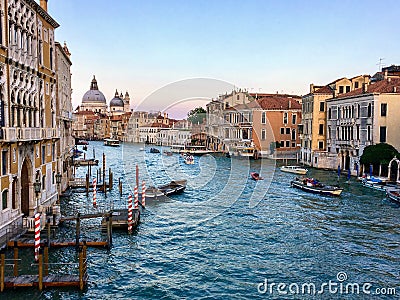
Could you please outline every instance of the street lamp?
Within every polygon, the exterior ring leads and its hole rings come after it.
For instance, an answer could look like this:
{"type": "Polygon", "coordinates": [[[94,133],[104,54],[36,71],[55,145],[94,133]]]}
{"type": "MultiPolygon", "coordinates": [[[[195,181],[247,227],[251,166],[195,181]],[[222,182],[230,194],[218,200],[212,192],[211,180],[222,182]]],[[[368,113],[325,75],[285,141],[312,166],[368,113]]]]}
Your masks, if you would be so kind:
{"type": "Polygon", "coordinates": [[[34,183],[33,183],[35,195],[36,195],[37,208],[36,208],[38,212],[39,206],[39,194],[41,191],[41,183],[39,178],[38,177],[34,183]]]}
{"type": "Polygon", "coordinates": [[[60,196],[60,192],[59,190],[62,178],[62,174],[61,174],[58,172],[55,176],[58,190],[57,203],[58,205],[60,201],[59,202],[60,196]]]}

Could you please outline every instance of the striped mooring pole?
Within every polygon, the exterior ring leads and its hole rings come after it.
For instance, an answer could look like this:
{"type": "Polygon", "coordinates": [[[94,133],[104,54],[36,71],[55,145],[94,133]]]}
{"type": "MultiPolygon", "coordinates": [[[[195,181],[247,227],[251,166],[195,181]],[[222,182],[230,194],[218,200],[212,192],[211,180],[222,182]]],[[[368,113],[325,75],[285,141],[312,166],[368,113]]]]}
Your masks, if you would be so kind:
{"type": "Polygon", "coordinates": [[[132,195],[129,195],[128,198],[128,232],[131,233],[132,231],[133,220],[132,215],[133,217],[132,202],[132,195]]]}
{"type": "Polygon", "coordinates": [[[40,213],[36,213],[35,216],[35,232],[34,249],[34,253],[35,261],[37,262],[39,259],[40,241],[40,213]]]}
{"type": "Polygon", "coordinates": [[[142,181],[142,206],[144,209],[145,205],[145,201],[146,197],[145,193],[146,189],[145,181],[142,181]]]}
{"type": "Polygon", "coordinates": [[[135,186],[134,191],[134,198],[135,196],[134,203],[134,209],[138,209],[139,208],[138,193],[138,188],[139,187],[135,186]]]}
{"type": "Polygon", "coordinates": [[[93,207],[97,207],[97,197],[96,199],[97,193],[97,179],[95,178],[93,178],[93,207]]]}

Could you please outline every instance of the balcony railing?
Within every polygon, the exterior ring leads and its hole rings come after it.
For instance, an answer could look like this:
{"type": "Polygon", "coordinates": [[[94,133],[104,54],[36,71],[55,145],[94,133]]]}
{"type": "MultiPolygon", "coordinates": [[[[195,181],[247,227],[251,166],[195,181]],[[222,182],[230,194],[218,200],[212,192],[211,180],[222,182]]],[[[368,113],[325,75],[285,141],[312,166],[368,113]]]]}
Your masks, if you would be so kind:
{"type": "Polygon", "coordinates": [[[48,129],[40,128],[35,128],[31,127],[23,128],[16,128],[6,127],[0,130],[2,130],[0,137],[0,140],[7,142],[30,141],[35,141],[45,139],[60,138],[61,132],[59,128],[46,128],[48,129]]]}

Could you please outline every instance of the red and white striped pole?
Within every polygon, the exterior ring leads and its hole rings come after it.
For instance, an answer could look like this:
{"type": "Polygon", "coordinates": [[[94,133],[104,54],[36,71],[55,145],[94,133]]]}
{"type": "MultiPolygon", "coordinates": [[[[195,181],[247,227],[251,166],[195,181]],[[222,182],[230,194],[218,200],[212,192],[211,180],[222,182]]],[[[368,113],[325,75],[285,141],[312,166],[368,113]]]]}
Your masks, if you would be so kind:
{"type": "Polygon", "coordinates": [[[34,247],[35,261],[37,262],[39,258],[40,240],[40,213],[36,213],[35,216],[35,234],[34,247]]]}
{"type": "Polygon", "coordinates": [[[93,207],[96,207],[97,205],[97,197],[96,199],[97,193],[97,179],[95,178],[93,178],[93,207]]]}
{"type": "Polygon", "coordinates": [[[145,181],[142,181],[142,206],[144,209],[145,205],[145,201],[146,197],[145,193],[146,189],[145,181]]]}
{"type": "Polygon", "coordinates": [[[133,218],[131,217],[133,217],[132,202],[132,195],[129,195],[128,198],[128,232],[130,233],[132,232],[132,228],[133,222],[132,223],[133,218]]]}
{"type": "Polygon", "coordinates": [[[138,188],[139,187],[135,186],[134,191],[134,198],[135,196],[134,203],[134,209],[138,209],[139,208],[138,193],[138,188]]]}

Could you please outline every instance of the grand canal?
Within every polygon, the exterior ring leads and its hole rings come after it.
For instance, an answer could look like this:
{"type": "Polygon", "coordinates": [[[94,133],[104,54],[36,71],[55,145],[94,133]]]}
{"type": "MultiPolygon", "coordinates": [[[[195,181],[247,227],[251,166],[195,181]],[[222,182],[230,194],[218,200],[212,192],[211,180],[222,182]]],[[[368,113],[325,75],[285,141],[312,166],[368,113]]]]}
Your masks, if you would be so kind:
{"type": "MultiPolygon", "coordinates": [[[[35,289],[8,291],[0,295],[0,299],[183,299],[253,299],[274,298],[305,299],[314,297],[306,292],[291,296],[288,288],[312,282],[318,290],[329,282],[340,283],[370,283],[369,294],[345,294],[341,289],[332,292],[326,288],[316,298],[339,299],[395,298],[400,294],[399,277],[400,247],[400,208],[386,199],[384,194],[364,188],[352,179],[348,184],[345,177],[339,180],[345,191],[340,198],[322,197],[291,188],[290,183],[294,176],[280,171],[272,160],[250,161],[210,156],[196,157],[196,165],[185,165],[178,155],[170,157],[138,150],[144,145],[126,144],[118,148],[103,147],[101,142],[90,142],[86,155],[91,158],[94,148],[97,159],[104,152],[107,159],[107,168],[113,168],[115,182],[122,178],[125,196],[119,197],[117,186],[106,197],[98,192],[98,209],[124,206],[135,181],[135,164],[140,165],[140,176],[149,184],[159,185],[174,179],[188,178],[188,186],[185,193],[160,202],[148,202],[137,230],[131,236],[124,232],[113,232],[113,246],[110,250],[88,248],[89,285],[83,292],[73,289],[47,289],[41,292],[35,289]],[[259,171],[266,179],[257,183],[249,179],[249,171],[259,171]],[[271,288],[271,283],[285,283],[287,295],[278,293],[277,286],[271,288]],[[372,294],[392,292],[395,288],[396,296],[372,294]]],[[[83,192],[62,200],[63,215],[94,212],[91,201],[83,192]]],[[[76,262],[75,248],[50,249],[50,262],[76,262]]],[[[100,220],[83,221],[82,232],[83,238],[100,238],[100,220]]],[[[337,183],[336,172],[311,169],[309,175],[329,183],[337,183]]],[[[73,222],[60,229],[59,235],[74,236],[74,226],[73,222]]],[[[32,262],[34,255],[30,251],[23,251],[23,255],[32,262]]],[[[87,168],[77,168],[77,176],[84,176],[87,168]]],[[[27,264],[22,267],[27,273],[34,268],[27,264]]],[[[73,268],[67,264],[60,268],[60,272],[73,268]]]]}

